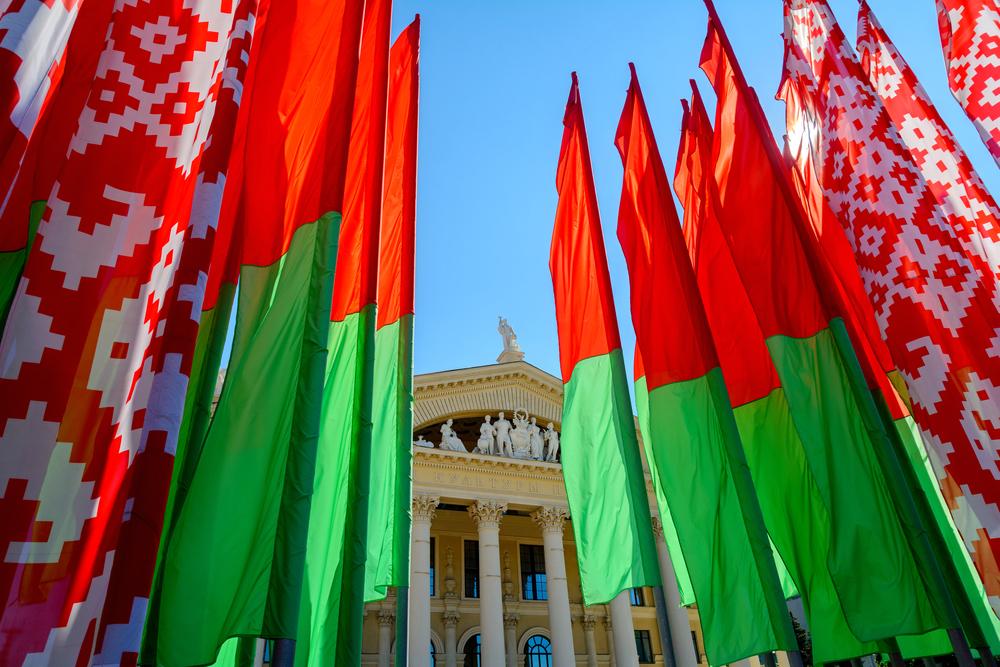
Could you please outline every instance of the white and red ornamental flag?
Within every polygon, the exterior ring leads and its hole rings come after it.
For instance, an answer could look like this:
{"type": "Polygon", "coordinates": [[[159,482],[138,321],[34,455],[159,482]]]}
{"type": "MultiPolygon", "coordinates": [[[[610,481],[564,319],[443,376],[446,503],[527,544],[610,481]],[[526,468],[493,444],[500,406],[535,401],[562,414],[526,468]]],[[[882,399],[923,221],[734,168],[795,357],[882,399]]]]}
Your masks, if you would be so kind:
{"type": "Polygon", "coordinates": [[[162,523],[211,248],[211,224],[195,224],[192,205],[196,189],[211,201],[213,188],[221,187],[219,165],[200,169],[206,144],[228,140],[233,112],[225,128],[214,122],[218,105],[236,105],[252,22],[248,0],[116,0],[100,33],[101,51],[86,99],[54,182],[0,342],[0,593],[0,665],[130,665],[136,662],[162,523]]]}
{"type": "Polygon", "coordinates": [[[1000,610],[1000,325],[1000,303],[996,276],[973,242],[980,225],[968,225],[926,177],[900,131],[865,74],[825,0],[785,0],[785,68],[779,96],[785,100],[789,143],[798,147],[796,168],[803,178],[816,178],[832,210],[845,228],[883,337],[906,382],[917,423],[937,465],[940,486],[995,610],[1000,610]]]}
{"type": "Polygon", "coordinates": [[[936,0],[938,21],[949,85],[954,95],[976,127],[994,159],[1000,164],[1000,7],[995,0],[936,0]]]}
{"type": "Polygon", "coordinates": [[[857,51],[863,69],[897,128],[927,184],[948,216],[947,222],[964,247],[967,255],[978,264],[977,270],[1000,276],[1000,210],[973,166],[931,101],[913,71],[896,48],[866,2],[861,0],[858,16],[857,51]]]}

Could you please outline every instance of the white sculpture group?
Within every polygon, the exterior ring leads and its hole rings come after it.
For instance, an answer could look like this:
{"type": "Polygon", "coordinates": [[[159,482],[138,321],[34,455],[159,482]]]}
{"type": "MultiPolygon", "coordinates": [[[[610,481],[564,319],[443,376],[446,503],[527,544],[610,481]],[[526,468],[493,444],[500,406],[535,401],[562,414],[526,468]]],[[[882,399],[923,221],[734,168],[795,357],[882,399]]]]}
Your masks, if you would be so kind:
{"type": "Polygon", "coordinates": [[[496,422],[491,423],[491,416],[487,415],[484,422],[480,427],[480,436],[474,449],[476,453],[502,456],[512,458],[554,461],[558,460],[559,444],[559,437],[550,421],[544,434],[538,425],[535,417],[528,417],[527,412],[514,410],[513,424],[506,419],[504,411],[499,413],[496,422]]]}
{"type": "MultiPolygon", "coordinates": [[[[560,446],[558,433],[550,421],[544,433],[538,425],[535,417],[530,417],[526,411],[514,410],[513,422],[505,418],[505,412],[500,412],[495,422],[489,414],[480,428],[480,436],[474,449],[474,453],[514,458],[554,462],[558,460],[560,446]]],[[[466,447],[453,429],[453,419],[449,419],[440,427],[441,435],[440,449],[448,451],[467,452],[466,447]]],[[[432,443],[421,437],[413,443],[417,446],[433,447],[432,443]]]]}

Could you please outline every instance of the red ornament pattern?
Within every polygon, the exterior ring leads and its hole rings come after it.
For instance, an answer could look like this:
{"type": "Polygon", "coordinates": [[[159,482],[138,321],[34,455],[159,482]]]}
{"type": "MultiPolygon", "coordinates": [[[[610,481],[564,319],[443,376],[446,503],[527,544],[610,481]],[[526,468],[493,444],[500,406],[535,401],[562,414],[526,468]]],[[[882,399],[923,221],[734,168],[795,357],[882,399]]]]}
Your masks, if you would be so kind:
{"type": "Polygon", "coordinates": [[[0,529],[0,665],[136,664],[214,237],[214,229],[252,28],[252,0],[116,0],[89,93],[54,184],[0,344],[0,529]]]}
{"type": "Polygon", "coordinates": [[[1000,164],[1000,8],[994,0],[936,0],[939,28],[949,84],[953,94],[973,122],[994,159],[1000,164]]]}
{"type": "MultiPolygon", "coordinates": [[[[939,483],[995,610],[1000,610],[1000,396],[1000,310],[996,270],[980,240],[990,237],[989,213],[970,221],[953,199],[960,187],[975,188],[975,182],[942,187],[950,179],[927,176],[926,145],[913,149],[907,143],[912,127],[897,127],[846,40],[825,0],[785,0],[785,71],[779,95],[786,103],[788,137],[801,177],[817,179],[827,201],[846,230],[884,341],[907,384],[915,418],[926,444],[938,461],[939,483]]],[[[955,155],[946,145],[933,147],[955,155]]]]}

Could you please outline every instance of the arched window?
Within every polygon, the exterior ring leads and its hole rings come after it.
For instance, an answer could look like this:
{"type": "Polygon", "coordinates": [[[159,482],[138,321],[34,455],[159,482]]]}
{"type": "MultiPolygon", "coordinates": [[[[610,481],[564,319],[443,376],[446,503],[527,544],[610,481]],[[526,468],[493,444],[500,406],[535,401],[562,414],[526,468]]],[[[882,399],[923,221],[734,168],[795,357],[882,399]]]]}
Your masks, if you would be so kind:
{"type": "Polygon", "coordinates": [[[551,643],[549,639],[542,635],[533,635],[527,641],[525,645],[525,667],[552,667],[552,658],[551,643]]]}
{"type": "Polygon", "coordinates": [[[430,665],[433,666],[436,664],[436,650],[433,642],[430,642],[430,648],[429,646],[430,654],[430,665]]]}
{"type": "Polygon", "coordinates": [[[481,634],[475,634],[467,640],[463,649],[464,655],[464,667],[481,667],[481,634]]]}

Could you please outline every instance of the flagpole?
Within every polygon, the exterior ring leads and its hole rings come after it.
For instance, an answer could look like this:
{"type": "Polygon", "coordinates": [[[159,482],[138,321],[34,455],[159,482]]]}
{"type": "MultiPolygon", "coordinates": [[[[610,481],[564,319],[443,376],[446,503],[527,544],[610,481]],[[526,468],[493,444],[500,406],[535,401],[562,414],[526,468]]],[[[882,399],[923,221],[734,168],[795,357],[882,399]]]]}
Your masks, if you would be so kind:
{"type": "Polygon", "coordinates": [[[662,653],[666,667],[677,667],[677,663],[672,640],[669,619],[667,613],[667,604],[662,585],[652,587],[656,612],[657,625],[662,648],[662,653]]]}
{"type": "Polygon", "coordinates": [[[270,666],[273,667],[294,667],[295,644],[295,640],[284,638],[274,639],[274,649],[270,666]]]}
{"type": "MultiPolygon", "coordinates": [[[[937,530],[925,526],[926,518],[917,508],[912,489],[903,474],[897,452],[890,442],[885,455],[886,463],[890,464],[898,475],[897,480],[902,485],[903,499],[909,505],[906,509],[916,521],[916,525],[924,527],[919,540],[933,569],[932,576],[940,589],[946,609],[955,628],[946,628],[947,633],[960,667],[974,667],[975,663],[956,608],[953,586],[949,586],[944,570],[937,553],[931,546],[927,536],[927,530],[937,530]]],[[[717,11],[712,0],[703,0],[710,18],[719,36],[721,45],[730,61],[738,84],[755,102],[750,114],[762,136],[771,138],[770,142],[764,141],[767,157],[778,177],[777,181],[784,197],[796,219],[795,230],[800,237],[804,232],[805,217],[798,198],[792,191],[784,170],[786,166],[780,156],[769,125],[763,115],[762,108],[754,90],[748,83],[717,11]]],[[[838,340],[838,348],[846,364],[857,372],[862,372],[859,361],[852,347],[848,349],[838,340]]],[[[865,385],[856,392],[864,407],[873,407],[875,402],[865,385]],[[871,398],[871,405],[864,400],[865,396],[871,398]]],[[[803,240],[803,247],[811,261],[818,265],[811,245],[803,240]]],[[[835,313],[837,309],[830,309],[825,293],[820,289],[820,298],[831,313],[835,313]]],[[[887,439],[891,437],[880,415],[875,418],[882,423],[887,439]]],[[[849,372],[849,378],[854,380],[856,373],[849,372]]],[[[885,470],[886,476],[890,474],[890,470],[885,470]]],[[[838,332],[834,329],[835,339],[838,332]]]]}
{"type": "Polygon", "coordinates": [[[408,650],[409,644],[408,608],[409,590],[409,586],[399,586],[396,590],[397,609],[396,612],[396,644],[395,667],[407,667],[408,650]]]}

